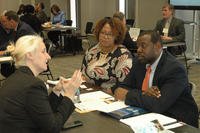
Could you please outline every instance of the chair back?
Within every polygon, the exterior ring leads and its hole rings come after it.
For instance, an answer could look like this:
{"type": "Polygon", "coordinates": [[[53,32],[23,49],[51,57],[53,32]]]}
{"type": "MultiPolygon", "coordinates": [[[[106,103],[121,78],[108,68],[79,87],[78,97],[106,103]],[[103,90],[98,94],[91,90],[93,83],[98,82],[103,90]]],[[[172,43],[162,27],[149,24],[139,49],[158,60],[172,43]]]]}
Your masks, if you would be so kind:
{"type": "Polygon", "coordinates": [[[93,22],[87,22],[86,25],[85,33],[88,34],[92,34],[92,32],[93,22]]]}
{"type": "Polygon", "coordinates": [[[130,26],[131,27],[133,27],[135,20],[133,19],[126,19],[126,24],[130,26]]]}
{"type": "Polygon", "coordinates": [[[71,20],[66,20],[65,23],[66,26],[72,26],[72,22],[74,21],[71,20]]]}

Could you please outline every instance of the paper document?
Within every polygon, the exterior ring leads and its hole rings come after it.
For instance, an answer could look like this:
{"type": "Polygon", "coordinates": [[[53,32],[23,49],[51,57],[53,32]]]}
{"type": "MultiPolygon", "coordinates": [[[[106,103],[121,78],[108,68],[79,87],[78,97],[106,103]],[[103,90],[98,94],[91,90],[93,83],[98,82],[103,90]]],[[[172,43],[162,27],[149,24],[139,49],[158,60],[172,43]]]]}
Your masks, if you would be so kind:
{"type": "Polygon", "coordinates": [[[140,28],[130,28],[129,33],[131,37],[133,40],[134,41],[136,41],[140,33],[140,28]]]}
{"type": "Polygon", "coordinates": [[[164,125],[169,123],[176,122],[177,120],[173,118],[168,117],[161,114],[153,113],[149,113],[142,115],[138,116],[125,119],[119,120],[122,122],[128,125],[132,125],[132,124],[141,122],[141,123],[145,121],[149,121],[148,122],[152,121],[156,119],[160,122],[160,124],[164,125]]]}
{"type": "Polygon", "coordinates": [[[127,106],[123,103],[125,102],[120,101],[116,101],[112,96],[101,91],[94,91],[96,92],[85,93],[80,95],[80,101],[82,102],[75,104],[76,108],[77,108],[82,111],[88,112],[89,111],[98,110],[104,112],[108,112],[121,108],[125,107],[127,106]]]}

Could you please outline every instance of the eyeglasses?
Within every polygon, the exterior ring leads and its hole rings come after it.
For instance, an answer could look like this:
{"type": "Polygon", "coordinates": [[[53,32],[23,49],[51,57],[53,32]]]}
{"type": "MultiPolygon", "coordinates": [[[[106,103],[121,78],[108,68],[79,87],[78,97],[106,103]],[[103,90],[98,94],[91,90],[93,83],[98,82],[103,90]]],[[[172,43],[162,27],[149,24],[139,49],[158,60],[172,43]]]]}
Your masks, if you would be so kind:
{"type": "Polygon", "coordinates": [[[113,37],[113,34],[112,33],[100,32],[100,35],[105,37],[109,38],[109,39],[113,37]]]}

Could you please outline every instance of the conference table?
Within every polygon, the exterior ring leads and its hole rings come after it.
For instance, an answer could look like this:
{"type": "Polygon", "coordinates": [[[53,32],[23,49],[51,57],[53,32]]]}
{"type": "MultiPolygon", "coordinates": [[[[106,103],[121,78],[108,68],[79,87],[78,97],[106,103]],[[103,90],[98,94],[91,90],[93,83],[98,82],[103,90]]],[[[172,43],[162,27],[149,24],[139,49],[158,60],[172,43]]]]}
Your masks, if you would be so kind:
{"type": "MultiPolygon", "coordinates": [[[[74,112],[67,121],[66,124],[78,120],[82,122],[83,124],[82,126],[78,126],[73,128],[66,129],[61,131],[61,133],[133,133],[133,131],[130,127],[116,119],[104,113],[98,111],[94,111],[85,113],[79,113],[75,111],[74,112]]],[[[200,129],[187,125],[183,125],[183,126],[172,129],[169,129],[172,131],[176,133],[200,133],[200,129]]],[[[93,92],[94,91],[101,89],[100,87],[91,85],[86,83],[87,88],[93,87],[93,90],[88,91],[84,89],[81,89],[81,93],[93,92]]]]}
{"type": "MultiPolygon", "coordinates": [[[[83,122],[83,126],[80,126],[64,130],[61,131],[61,133],[133,133],[133,130],[128,126],[113,118],[102,113],[97,111],[92,111],[94,112],[85,113],[81,114],[81,113],[74,112],[69,119],[68,122],[73,122],[71,121],[79,120],[83,122]]],[[[200,133],[200,129],[198,129],[188,125],[183,125],[183,126],[172,129],[169,129],[172,131],[176,133],[200,133]]]]}

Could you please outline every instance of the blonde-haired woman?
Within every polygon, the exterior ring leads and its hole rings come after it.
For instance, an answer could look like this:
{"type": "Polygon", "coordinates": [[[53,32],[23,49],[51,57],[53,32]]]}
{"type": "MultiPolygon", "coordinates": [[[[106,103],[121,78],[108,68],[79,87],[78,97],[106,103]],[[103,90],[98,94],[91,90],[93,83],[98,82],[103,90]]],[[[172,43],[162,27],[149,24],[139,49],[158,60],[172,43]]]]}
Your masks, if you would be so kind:
{"type": "Polygon", "coordinates": [[[0,91],[0,132],[3,133],[13,132],[18,133],[31,133],[40,132],[51,133],[55,133],[59,132],[61,128],[70,115],[74,109],[74,105],[72,101],[75,94],[76,90],[81,84],[81,73],[79,70],[75,71],[73,75],[71,80],[67,82],[64,78],[53,88],[53,92],[48,95],[46,86],[43,81],[37,78],[38,74],[47,69],[47,63],[50,57],[46,51],[45,45],[41,37],[34,35],[28,35],[20,38],[16,43],[14,52],[12,53],[17,69],[11,76],[7,78],[5,82],[4,82],[0,91]],[[64,93],[60,93],[61,89],[64,93]]]}

